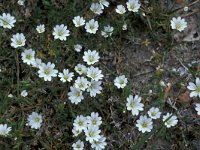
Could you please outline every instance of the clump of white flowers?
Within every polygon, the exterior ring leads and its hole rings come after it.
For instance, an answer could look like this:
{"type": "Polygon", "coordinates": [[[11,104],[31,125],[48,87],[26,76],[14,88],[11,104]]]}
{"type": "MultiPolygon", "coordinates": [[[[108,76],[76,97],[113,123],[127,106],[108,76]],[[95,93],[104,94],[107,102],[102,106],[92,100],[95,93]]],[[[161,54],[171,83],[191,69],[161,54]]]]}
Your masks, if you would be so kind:
{"type": "Polygon", "coordinates": [[[198,78],[196,78],[195,83],[189,82],[189,85],[186,87],[193,92],[190,93],[190,97],[200,97],[200,79],[198,78]]]}
{"type": "Polygon", "coordinates": [[[45,25],[43,24],[41,24],[36,27],[36,31],[39,33],[41,33],[45,32],[45,25]]]}
{"type": "Polygon", "coordinates": [[[177,18],[173,17],[171,21],[171,28],[174,29],[175,29],[181,32],[182,31],[187,27],[187,21],[186,23],[185,19],[183,19],[180,17],[177,18]]]}
{"type": "Polygon", "coordinates": [[[7,13],[3,13],[0,17],[0,26],[4,27],[2,28],[6,28],[10,29],[14,27],[14,24],[16,21],[15,17],[10,15],[10,13],[5,14],[7,13]]]}
{"type": "Polygon", "coordinates": [[[39,129],[41,127],[42,123],[42,115],[35,112],[32,112],[28,117],[27,121],[28,119],[27,125],[30,126],[31,126],[31,128],[35,129],[39,129]]]}
{"type": "Polygon", "coordinates": [[[10,131],[12,130],[10,126],[9,128],[7,124],[0,124],[0,135],[2,136],[6,136],[4,137],[8,136],[10,131]]]}
{"type": "Polygon", "coordinates": [[[128,81],[128,79],[124,76],[126,75],[123,75],[116,77],[114,81],[114,85],[119,89],[119,88],[123,88],[127,85],[128,81]]]}
{"type": "Polygon", "coordinates": [[[21,47],[25,45],[26,39],[23,33],[18,33],[14,35],[13,35],[11,39],[11,46],[15,48],[21,47]]]}
{"type": "MultiPolygon", "coordinates": [[[[99,150],[103,150],[107,144],[106,142],[106,138],[102,135],[99,133],[101,133],[100,126],[102,123],[102,119],[97,112],[92,112],[90,116],[88,116],[84,117],[83,115],[77,116],[75,120],[74,121],[73,126],[73,131],[72,131],[75,135],[73,136],[78,136],[80,133],[84,131],[86,137],[86,141],[88,141],[91,145],[91,147],[96,149],[99,150]]],[[[83,148],[84,143],[79,140],[78,140],[79,142],[74,143],[72,146],[74,149],[77,148],[77,143],[79,144],[78,149],[79,147],[83,148]]]]}
{"type": "Polygon", "coordinates": [[[108,25],[109,26],[104,26],[104,30],[102,32],[101,30],[101,35],[106,38],[112,35],[113,33],[114,28],[112,26],[108,25]]]}
{"type": "Polygon", "coordinates": [[[53,31],[54,39],[60,39],[62,42],[64,40],[65,41],[70,34],[70,31],[66,28],[68,27],[63,24],[59,25],[56,25],[53,30],[55,31],[53,31]]]}

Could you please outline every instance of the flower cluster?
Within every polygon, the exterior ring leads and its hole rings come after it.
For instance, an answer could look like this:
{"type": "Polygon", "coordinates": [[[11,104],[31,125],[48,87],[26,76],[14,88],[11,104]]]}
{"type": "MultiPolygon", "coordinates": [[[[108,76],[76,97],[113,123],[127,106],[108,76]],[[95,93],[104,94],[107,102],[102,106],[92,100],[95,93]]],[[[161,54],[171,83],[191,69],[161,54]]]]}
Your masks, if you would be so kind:
{"type": "Polygon", "coordinates": [[[99,55],[99,53],[95,50],[92,51],[90,50],[86,51],[85,50],[83,57],[83,61],[88,65],[91,67],[86,67],[86,66],[82,64],[77,64],[79,65],[75,66],[75,70],[78,75],[83,75],[78,77],[77,78],[73,86],[70,87],[70,92],[68,92],[68,96],[71,103],[77,104],[83,100],[84,99],[83,92],[89,92],[89,95],[92,97],[96,97],[96,95],[101,93],[102,89],[101,85],[102,83],[101,79],[102,80],[104,76],[102,73],[102,71],[97,67],[90,66],[98,62],[100,58],[99,55]]]}
{"type": "MultiPolygon", "coordinates": [[[[85,132],[84,133],[86,137],[86,141],[88,141],[91,145],[91,147],[97,150],[100,150],[105,149],[106,144],[107,146],[106,139],[103,135],[99,134],[101,133],[100,126],[102,123],[102,117],[100,117],[98,113],[94,112],[92,112],[90,116],[86,116],[86,117],[82,115],[76,117],[76,119],[74,120],[72,132],[73,132],[74,137],[76,137],[83,132],[85,132]]],[[[84,143],[80,140],[77,141],[77,142],[72,145],[72,146],[74,150],[78,149],[82,150],[84,147],[84,143]]]]}
{"type": "MultiPolygon", "coordinates": [[[[148,132],[150,132],[153,128],[153,119],[159,119],[161,115],[159,108],[153,107],[152,108],[151,107],[147,113],[149,116],[149,117],[146,115],[141,115],[137,121],[136,122],[136,127],[139,128],[137,129],[143,133],[148,132]]],[[[127,110],[131,111],[133,116],[138,116],[140,111],[143,111],[144,109],[144,105],[141,101],[141,97],[140,97],[137,95],[136,94],[133,98],[133,95],[129,95],[129,97],[127,97],[127,102],[126,104],[127,110]]],[[[163,115],[163,121],[166,127],[168,128],[176,125],[178,121],[176,116],[169,113],[165,114],[167,115],[163,115]]]]}

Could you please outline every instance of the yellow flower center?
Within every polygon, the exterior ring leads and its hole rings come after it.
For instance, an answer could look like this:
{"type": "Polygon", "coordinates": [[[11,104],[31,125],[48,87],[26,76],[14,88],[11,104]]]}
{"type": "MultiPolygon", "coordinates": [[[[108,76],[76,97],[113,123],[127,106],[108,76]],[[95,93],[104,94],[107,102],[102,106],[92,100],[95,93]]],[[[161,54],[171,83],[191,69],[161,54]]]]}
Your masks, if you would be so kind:
{"type": "Polygon", "coordinates": [[[80,96],[80,92],[78,92],[75,94],[78,98],[80,96]]]}
{"type": "Polygon", "coordinates": [[[172,121],[171,123],[171,120],[168,120],[166,123],[166,124],[171,125],[172,121]]]}
{"type": "Polygon", "coordinates": [[[80,144],[77,144],[77,148],[81,148],[80,144]]]}
{"type": "Polygon", "coordinates": [[[79,121],[78,123],[80,127],[81,126],[83,125],[83,121],[79,121]]]}
{"type": "Polygon", "coordinates": [[[62,30],[61,32],[60,30],[58,33],[59,36],[62,36],[63,34],[62,30]]]}
{"type": "Polygon", "coordinates": [[[135,4],[131,4],[130,7],[130,9],[134,10],[135,8],[135,4]]]}
{"type": "Polygon", "coordinates": [[[93,30],[94,29],[94,25],[90,25],[90,29],[93,30]]]}
{"type": "Polygon", "coordinates": [[[50,72],[49,68],[48,68],[44,70],[44,74],[48,75],[50,72]]]}
{"type": "Polygon", "coordinates": [[[38,123],[40,120],[41,119],[37,117],[33,120],[38,123]]]}
{"type": "Polygon", "coordinates": [[[146,128],[147,127],[147,123],[145,122],[143,122],[142,125],[143,128],[146,128]]]}
{"type": "Polygon", "coordinates": [[[31,59],[32,58],[30,54],[27,54],[26,57],[26,59],[31,59]]]}
{"type": "Polygon", "coordinates": [[[180,29],[181,26],[180,23],[177,23],[176,25],[176,29],[180,29]]]}
{"type": "Polygon", "coordinates": [[[132,108],[134,108],[134,103],[135,102],[131,101],[130,106],[132,108]]]}
{"type": "Polygon", "coordinates": [[[89,134],[90,137],[93,137],[94,136],[94,132],[90,131],[89,134]]]}
{"type": "Polygon", "coordinates": [[[65,76],[63,77],[65,81],[66,80],[68,79],[68,76],[65,76]]]}
{"type": "Polygon", "coordinates": [[[19,45],[22,45],[22,41],[20,39],[15,42],[19,45]]]}
{"type": "Polygon", "coordinates": [[[93,121],[92,119],[92,124],[95,125],[96,125],[97,122],[95,118],[93,121]]]}
{"type": "Polygon", "coordinates": [[[120,83],[121,85],[124,84],[124,80],[120,80],[120,83]]]}
{"type": "Polygon", "coordinates": [[[197,86],[195,90],[195,91],[200,92],[200,85],[199,87],[197,86]]]}
{"type": "Polygon", "coordinates": [[[92,56],[90,56],[89,59],[90,62],[93,62],[94,61],[94,57],[92,56]]]}
{"type": "Polygon", "coordinates": [[[152,112],[151,114],[152,116],[156,116],[156,112],[152,112]]]}
{"type": "Polygon", "coordinates": [[[3,20],[2,19],[3,23],[4,26],[10,25],[9,24],[7,21],[3,20]]]}

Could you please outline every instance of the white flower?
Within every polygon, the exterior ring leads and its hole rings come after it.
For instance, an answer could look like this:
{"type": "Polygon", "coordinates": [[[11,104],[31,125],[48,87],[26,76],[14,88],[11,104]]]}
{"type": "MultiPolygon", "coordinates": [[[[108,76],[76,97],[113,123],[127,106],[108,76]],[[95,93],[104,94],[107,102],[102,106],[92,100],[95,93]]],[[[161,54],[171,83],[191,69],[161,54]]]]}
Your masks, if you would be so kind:
{"type": "Polygon", "coordinates": [[[21,53],[23,54],[21,54],[23,62],[29,65],[34,64],[35,60],[35,51],[34,51],[31,49],[25,49],[27,50],[23,50],[25,51],[21,53]]]}
{"type": "Polygon", "coordinates": [[[77,130],[81,131],[86,130],[88,125],[87,124],[87,118],[82,115],[79,116],[78,115],[74,121],[73,125],[75,129],[76,130],[77,130]]]}
{"type": "Polygon", "coordinates": [[[100,6],[101,4],[102,9],[104,9],[104,6],[107,7],[109,6],[109,2],[105,0],[99,0],[100,6]]]}
{"type": "Polygon", "coordinates": [[[87,67],[81,64],[79,64],[75,66],[75,71],[80,75],[88,73],[87,72],[87,67]]]}
{"type": "Polygon", "coordinates": [[[92,97],[96,97],[96,94],[100,94],[102,89],[101,84],[103,82],[99,81],[93,81],[92,79],[91,83],[90,81],[87,89],[87,92],[90,92],[90,96],[92,97]]]}
{"type": "Polygon", "coordinates": [[[7,124],[0,124],[0,135],[2,136],[6,136],[4,137],[8,136],[10,131],[12,130],[11,127],[8,127],[7,124]]]}
{"type": "Polygon", "coordinates": [[[94,140],[97,141],[102,137],[99,135],[101,131],[100,131],[98,126],[89,125],[86,130],[84,130],[86,137],[86,141],[89,141],[91,144],[94,140]]]}
{"type": "Polygon", "coordinates": [[[36,68],[40,68],[38,67],[41,66],[42,62],[42,60],[38,58],[36,58],[35,57],[34,62],[33,61],[31,65],[36,68]]]}
{"type": "Polygon", "coordinates": [[[36,29],[38,33],[42,33],[45,32],[45,25],[43,24],[39,25],[36,27],[36,29]]]}
{"type": "Polygon", "coordinates": [[[82,46],[83,45],[78,44],[74,45],[74,49],[76,52],[80,52],[82,50],[82,46]]]}
{"type": "Polygon", "coordinates": [[[124,14],[126,12],[126,8],[122,5],[117,5],[117,8],[115,9],[118,14],[124,14]]]}
{"type": "Polygon", "coordinates": [[[22,33],[18,33],[14,35],[13,35],[11,39],[12,43],[11,41],[11,46],[15,48],[21,47],[25,45],[26,40],[24,34],[22,33]]]}
{"type": "Polygon", "coordinates": [[[163,120],[164,121],[167,128],[173,127],[172,126],[175,126],[178,123],[177,116],[174,115],[172,116],[172,113],[167,113],[166,115],[163,116],[163,120]],[[170,117],[171,115],[172,117],[170,117]],[[170,117],[170,118],[169,117],[170,117]],[[169,118],[169,119],[168,118],[169,118]],[[167,121],[166,120],[167,120],[167,121]],[[166,122],[165,121],[166,121],[166,122]]]}
{"type": "Polygon", "coordinates": [[[79,90],[85,91],[87,89],[88,85],[88,83],[89,83],[87,79],[83,77],[79,77],[75,80],[75,84],[74,84],[76,88],[81,89],[79,90]]]}
{"type": "Polygon", "coordinates": [[[39,129],[41,127],[42,121],[42,115],[35,112],[32,112],[28,117],[27,121],[28,119],[28,125],[32,127],[31,128],[35,129],[39,129]]]}
{"type": "Polygon", "coordinates": [[[183,19],[180,17],[176,18],[174,16],[170,22],[171,22],[171,28],[174,29],[175,29],[181,32],[182,31],[187,27],[187,21],[186,23],[185,19],[183,19]]]}
{"type": "Polygon", "coordinates": [[[186,5],[183,9],[186,13],[189,9],[186,5]]]}
{"type": "Polygon", "coordinates": [[[127,24],[125,22],[122,27],[122,30],[127,30],[127,24]]]}
{"type": "Polygon", "coordinates": [[[84,98],[82,94],[82,91],[79,89],[71,86],[70,88],[70,92],[68,92],[69,99],[71,102],[72,103],[77,104],[83,100],[84,98]]]}
{"type": "Polygon", "coordinates": [[[127,103],[126,104],[127,110],[131,110],[132,112],[133,117],[134,115],[138,115],[140,110],[141,111],[142,111],[144,106],[141,102],[141,97],[140,97],[137,95],[135,95],[134,99],[132,95],[129,95],[129,97],[127,97],[127,103]]]}
{"type": "Polygon", "coordinates": [[[93,113],[92,111],[91,116],[87,116],[88,124],[94,126],[100,126],[102,123],[102,117],[99,117],[99,114],[94,112],[93,113]]]}
{"type": "Polygon", "coordinates": [[[137,122],[136,127],[138,127],[138,130],[142,132],[142,133],[149,132],[151,131],[153,127],[153,123],[151,118],[148,118],[145,114],[144,116],[140,116],[140,118],[135,122],[137,122]]]}
{"type": "Polygon", "coordinates": [[[72,130],[73,136],[73,137],[77,137],[82,131],[78,130],[77,131],[75,127],[74,126],[72,130]]]}
{"type": "Polygon", "coordinates": [[[97,81],[101,80],[104,76],[102,73],[102,69],[101,71],[98,67],[95,67],[91,66],[91,67],[87,69],[87,77],[91,78],[92,80],[97,81]]]}
{"type": "Polygon", "coordinates": [[[84,52],[83,61],[87,63],[88,65],[92,65],[99,61],[99,57],[100,59],[99,54],[96,50],[90,51],[92,50],[89,50],[84,52]]]}
{"type": "Polygon", "coordinates": [[[75,143],[73,143],[72,148],[73,146],[73,150],[83,150],[84,148],[84,143],[80,140],[79,140],[75,143]]]}
{"type": "Polygon", "coordinates": [[[98,29],[99,25],[98,26],[98,22],[93,19],[92,19],[88,22],[87,22],[85,26],[86,32],[93,34],[95,34],[98,29]]]}
{"type": "Polygon", "coordinates": [[[114,85],[119,89],[119,88],[123,88],[127,85],[128,81],[126,77],[124,76],[126,75],[124,75],[116,77],[114,81],[114,85]]]}
{"type": "Polygon", "coordinates": [[[160,118],[161,113],[159,109],[160,108],[152,107],[151,107],[148,112],[148,114],[152,119],[156,119],[160,118]]]}
{"type": "Polygon", "coordinates": [[[52,77],[57,77],[58,70],[54,69],[55,65],[54,63],[48,62],[47,64],[43,63],[42,63],[40,67],[39,65],[39,69],[38,73],[40,78],[44,78],[44,81],[51,81],[52,79],[52,77]]]}
{"type": "Polygon", "coordinates": [[[106,38],[112,35],[114,28],[112,26],[108,25],[109,26],[104,26],[104,30],[102,32],[101,30],[101,35],[106,38]]]}
{"type": "Polygon", "coordinates": [[[138,0],[129,0],[126,4],[129,11],[135,12],[139,12],[138,11],[141,5],[138,0]]]}
{"type": "Polygon", "coordinates": [[[54,34],[54,39],[60,39],[62,41],[68,39],[66,37],[70,35],[69,32],[71,31],[67,30],[67,26],[66,26],[63,24],[59,25],[57,25],[54,27],[53,36],[54,34]]]}
{"type": "Polygon", "coordinates": [[[104,136],[100,135],[99,141],[98,139],[97,141],[95,140],[91,143],[91,147],[95,149],[96,150],[101,150],[105,149],[106,144],[107,146],[106,139],[104,136]]]}
{"type": "Polygon", "coordinates": [[[14,96],[11,94],[8,95],[9,98],[13,98],[14,96]]]}
{"type": "Polygon", "coordinates": [[[18,6],[19,5],[23,6],[25,1],[26,0],[18,0],[17,4],[18,2],[18,6]]]}
{"type": "Polygon", "coordinates": [[[85,25],[85,19],[83,17],[77,16],[75,18],[74,16],[73,22],[75,26],[75,27],[79,27],[85,25]]]}
{"type": "Polygon", "coordinates": [[[22,98],[23,97],[26,97],[28,94],[29,93],[25,90],[24,89],[21,93],[22,98]]]}
{"type": "Polygon", "coordinates": [[[196,110],[198,115],[200,115],[200,103],[198,104],[196,104],[195,110],[196,110]]]}
{"type": "Polygon", "coordinates": [[[193,92],[190,93],[190,97],[200,97],[200,79],[198,78],[197,77],[195,83],[197,84],[195,84],[191,82],[188,83],[190,84],[186,87],[193,92]]]}
{"type": "Polygon", "coordinates": [[[14,24],[16,21],[15,17],[10,15],[10,13],[5,14],[7,13],[3,13],[1,17],[0,15],[0,26],[4,27],[2,28],[6,28],[10,29],[14,27],[14,24]]]}
{"type": "Polygon", "coordinates": [[[92,3],[91,8],[90,6],[90,10],[94,13],[99,15],[103,13],[102,8],[102,6],[98,3],[92,3]]]}
{"type": "Polygon", "coordinates": [[[68,69],[64,69],[63,72],[64,73],[59,73],[59,75],[57,76],[59,76],[61,81],[64,82],[69,81],[67,82],[71,82],[72,78],[74,75],[74,73],[73,72],[69,72],[69,70],[68,69]]]}

